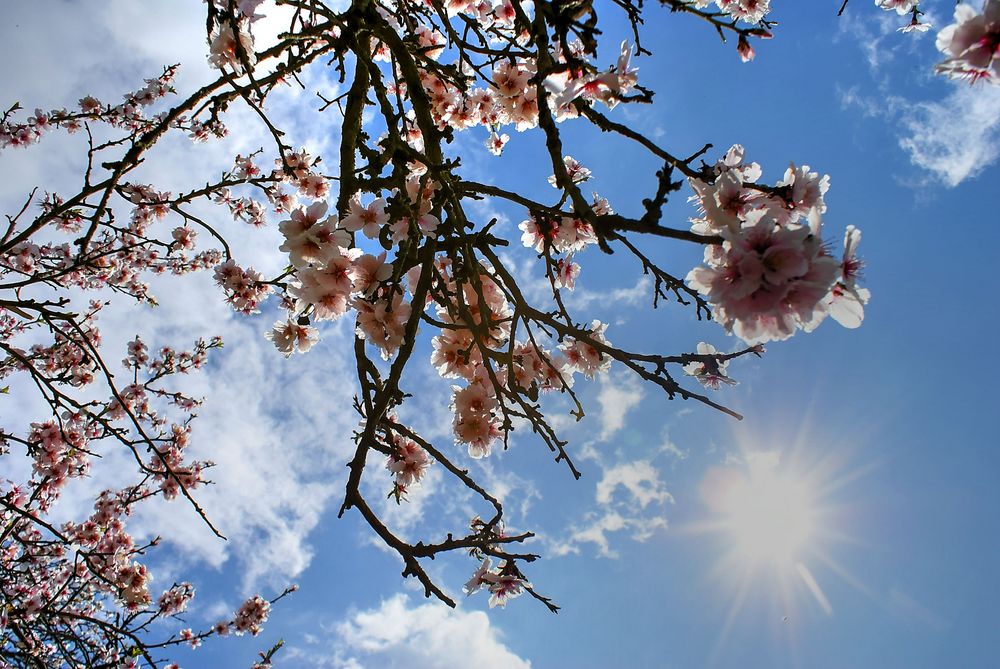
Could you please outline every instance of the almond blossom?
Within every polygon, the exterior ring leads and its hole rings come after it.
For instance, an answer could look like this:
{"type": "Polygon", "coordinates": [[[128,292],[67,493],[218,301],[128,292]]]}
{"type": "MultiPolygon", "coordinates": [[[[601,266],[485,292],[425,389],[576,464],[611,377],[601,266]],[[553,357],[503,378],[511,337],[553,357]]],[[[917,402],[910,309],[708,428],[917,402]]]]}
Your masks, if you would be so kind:
{"type": "Polygon", "coordinates": [[[414,441],[400,437],[395,443],[393,451],[387,459],[386,468],[394,474],[396,486],[400,488],[407,488],[420,482],[431,461],[429,454],[414,441]]]}
{"type": "Polygon", "coordinates": [[[531,588],[531,584],[524,579],[513,564],[505,561],[499,567],[495,572],[488,572],[482,577],[486,582],[486,586],[491,594],[489,601],[490,609],[498,606],[505,607],[509,600],[513,599],[523,594],[526,588],[531,588]]]}
{"type": "Polygon", "coordinates": [[[936,46],[947,58],[936,66],[936,71],[953,78],[967,79],[972,83],[983,81],[1000,84],[1000,0],[984,0],[982,12],[978,14],[969,4],[961,3],[956,5],[954,13],[954,23],[946,27],[939,32],[936,39],[936,46]]]}
{"type": "MultiPolygon", "coordinates": [[[[653,100],[636,67],[656,42],[639,41],[642,7],[623,13],[628,40],[619,40],[588,3],[537,6],[505,0],[448,0],[421,8],[400,3],[295,3],[294,17],[259,54],[254,50],[262,0],[209,0],[205,35],[212,80],[161,105],[175,91],[175,66],[111,103],[88,94],[68,108],[22,110],[16,106],[0,116],[0,149],[23,150],[62,130],[104,138],[82,157],[88,166],[80,193],[33,194],[0,239],[0,273],[8,290],[0,304],[0,378],[40,390],[51,411],[0,434],[0,457],[23,457],[23,481],[0,481],[1,574],[0,645],[52,666],[130,666],[131,655],[186,644],[196,647],[213,635],[259,633],[273,602],[257,594],[209,629],[179,628],[173,617],[189,611],[196,587],[189,581],[157,583],[143,544],[127,531],[134,504],[155,496],[190,504],[210,531],[218,532],[198,501],[213,462],[193,459],[194,419],[202,400],[160,382],[204,367],[217,339],[200,340],[188,351],[128,333],[119,370],[102,358],[102,334],[95,321],[103,303],[79,295],[156,305],[149,276],[211,271],[221,299],[248,317],[272,308],[281,313],[265,335],[285,357],[337,344],[330,321],[343,320],[357,366],[352,457],[341,511],[357,508],[429,593],[451,602],[423,565],[446,550],[466,550],[479,564],[464,591],[488,590],[493,608],[526,592],[555,611],[519,570],[534,557],[515,546],[532,535],[504,530],[502,497],[481,488],[468,461],[523,447],[512,431],[538,439],[575,478],[581,475],[553,408],[584,418],[582,385],[618,364],[666,392],[720,407],[690,387],[721,388],[731,359],[763,350],[758,344],[813,330],[829,315],[846,327],[860,326],[871,293],[860,285],[859,230],[849,225],[839,262],[822,236],[829,176],[795,162],[772,184],[736,144],[713,164],[703,151],[684,159],[614,107],[653,100]],[[573,289],[593,244],[650,276],[652,302],[675,298],[753,346],[724,354],[702,341],[694,354],[669,355],[614,346],[606,322],[579,314],[563,290],[573,289]],[[496,510],[442,543],[411,542],[381,521],[368,494],[373,462],[384,463],[397,503],[438,463],[437,475],[496,510]],[[216,175],[195,163],[170,189],[135,181],[137,173],[156,175],[154,146],[165,137],[206,144],[246,129],[229,107],[242,107],[268,140],[231,158],[216,175]],[[637,176],[617,215],[607,198],[581,194],[581,183],[643,162],[582,166],[568,123],[619,136],[654,158],[659,172],[637,176]],[[100,494],[82,517],[54,526],[47,515],[65,492],[84,479],[110,443],[135,461],[135,479],[100,494]],[[402,421],[419,386],[412,368],[421,355],[450,386],[443,448],[402,421]],[[323,156],[288,143],[302,133],[274,112],[272,92],[290,84],[300,87],[345,130],[309,136],[316,146],[337,145],[323,156]],[[522,174],[499,162],[474,181],[477,156],[500,156],[515,128],[517,151],[539,151],[540,162],[522,174]],[[682,176],[689,180],[695,205],[690,231],[671,228],[663,209],[682,176]],[[684,276],[653,241],[703,245],[703,262],[684,276]],[[243,235],[275,239],[270,256],[247,265],[243,235]],[[333,72],[342,84],[334,97],[315,84],[333,72]],[[9,619],[35,636],[11,637],[9,619]],[[60,650],[64,637],[80,643],[80,652],[60,650]],[[611,45],[610,62],[598,56],[597,43],[611,45]],[[540,183],[521,187],[531,173],[540,183]]],[[[987,0],[981,16],[962,5],[937,42],[948,58],[940,71],[977,80],[996,78],[997,0],[987,0]]],[[[735,39],[742,60],[755,57],[749,38],[770,38],[769,0],[663,0],[668,9],[735,39]]],[[[920,13],[913,0],[877,0],[876,6],[913,15],[913,31],[920,13]]]]}
{"type": "Polygon", "coordinates": [[[234,618],[233,627],[237,636],[248,632],[255,636],[260,633],[263,624],[269,618],[271,603],[258,595],[245,601],[237,611],[234,618]]]}
{"type": "Polygon", "coordinates": [[[248,28],[242,25],[237,25],[235,32],[232,25],[224,24],[219,27],[218,31],[211,40],[209,61],[212,66],[221,69],[227,66],[241,73],[245,61],[251,68],[256,62],[253,37],[248,28]]]}
{"type": "Polygon", "coordinates": [[[785,224],[768,209],[750,211],[739,230],[726,229],[721,232],[724,242],[721,247],[711,246],[705,250],[705,266],[693,269],[687,276],[688,284],[705,295],[715,306],[715,319],[750,345],[789,338],[798,329],[813,323],[821,301],[836,277],[837,262],[826,254],[820,238],[808,227],[795,224],[785,224]]]}
{"type": "Polygon", "coordinates": [[[362,207],[359,197],[350,199],[350,213],[341,220],[341,228],[351,232],[361,231],[369,239],[377,238],[381,229],[389,220],[385,210],[386,202],[384,198],[377,198],[367,205],[362,207]]]}
{"type": "Polygon", "coordinates": [[[339,254],[339,249],[349,245],[351,239],[344,231],[336,230],[337,221],[335,216],[325,217],[327,210],[326,202],[318,201],[306,208],[298,208],[293,211],[290,219],[279,223],[279,229],[286,238],[279,250],[289,253],[291,264],[300,268],[308,263],[321,263],[339,254]]]}
{"type": "MultiPolygon", "coordinates": [[[[693,361],[683,366],[684,373],[696,378],[704,386],[716,390],[720,389],[720,384],[736,385],[736,381],[727,376],[726,371],[730,360],[716,358],[711,360],[699,361],[693,361]]],[[[697,353],[701,356],[709,356],[719,353],[715,347],[705,342],[700,342],[697,347],[697,353]]]]}
{"type": "Polygon", "coordinates": [[[844,252],[840,267],[840,277],[826,297],[827,310],[831,317],[843,326],[852,329],[860,326],[864,317],[864,307],[870,299],[870,291],[857,285],[863,263],[857,256],[857,249],[862,234],[855,226],[849,225],[846,229],[844,243],[844,252]]]}
{"type": "Polygon", "coordinates": [[[290,357],[294,352],[304,353],[309,351],[318,340],[318,332],[316,328],[306,325],[302,325],[290,319],[285,321],[277,321],[271,330],[265,333],[266,338],[273,342],[275,346],[285,357],[290,357]]]}
{"type": "Polygon", "coordinates": [[[356,333],[360,337],[368,341],[378,348],[382,357],[387,360],[393,355],[402,343],[406,325],[411,312],[410,304],[404,301],[401,294],[396,293],[389,299],[371,299],[356,298],[351,305],[358,311],[356,333]]]}
{"type": "Polygon", "coordinates": [[[918,4],[919,0],[875,0],[876,6],[888,11],[895,10],[897,14],[904,15],[911,12],[918,4]]]}

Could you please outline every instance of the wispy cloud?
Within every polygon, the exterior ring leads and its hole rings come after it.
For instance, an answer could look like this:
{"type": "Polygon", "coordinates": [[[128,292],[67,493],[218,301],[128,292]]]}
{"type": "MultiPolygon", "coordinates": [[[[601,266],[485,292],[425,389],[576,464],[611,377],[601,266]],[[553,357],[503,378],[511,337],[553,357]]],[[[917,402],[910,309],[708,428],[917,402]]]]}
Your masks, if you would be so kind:
{"type": "Polygon", "coordinates": [[[869,117],[879,118],[892,125],[899,145],[908,155],[913,164],[929,172],[931,178],[952,188],[977,175],[1000,159],[1000,88],[984,86],[972,86],[958,82],[950,84],[951,92],[941,100],[917,101],[891,95],[865,95],[856,87],[839,91],[841,103],[845,108],[856,108],[869,117]]]}
{"type": "Polygon", "coordinates": [[[983,86],[972,87],[966,84],[956,84],[952,92],[942,101],[917,103],[908,109],[901,119],[905,133],[899,140],[899,144],[909,155],[913,163],[931,172],[937,179],[951,187],[976,176],[1000,158],[1000,88],[983,86]]]}
{"type": "Polygon", "coordinates": [[[638,405],[644,396],[644,389],[636,377],[630,374],[609,374],[601,377],[600,387],[597,398],[599,404],[601,429],[599,439],[603,441],[608,440],[624,427],[627,413],[638,405]]]}
{"type": "Polygon", "coordinates": [[[619,487],[628,492],[630,498],[629,502],[644,510],[652,502],[661,503],[672,502],[673,498],[666,489],[659,476],[657,469],[647,460],[622,463],[604,470],[602,478],[597,485],[596,500],[600,505],[609,505],[612,501],[615,492],[619,487]]]}
{"type": "Polygon", "coordinates": [[[632,539],[641,542],[650,538],[656,530],[667,527],[667,520],[659,516],[646,517],[638,516],[627,516],[613,510],[604,511],[588,513],[580,524],[574,526],[566,538],[551,543],[549,554],[554,557],[580,553],[582,544],[593,544],[601,557],[614,559],[619,557],[618,550],[612,546],[612,538],[608,535],[628,530],[632,539]]]}
{"type": "Polygon", "coordinates": [[[564,292],[564,299],[568,308],[577,309],[584,309],[596,303],[602,305],[613,304],[633,307],[638,305],[644,300],[652,301],[652,280],[647,276],[640,274],[632,286],[616,288],[609,290],[589,290],[582,286],[571,292],[564,292]]]}
{"type": "MultiPolygon", "coordinates": [[[[931,81],[932,53],[924,41],[932,34],[897,35],[898,18],[894,13],[880,12],[873,17],[856,18],[846,15],[840,24],[838,38],[853,42],[864,54],[876,88],[868,93],[856,84],[840,91],[841,107],[859,109],[866,116],[880,119],[892,128],[899,146],[906,152],[912,164],[928,172],[931,179],[952,187],[978,175],[1000,158],[1000,89],[986,85],[971,86],[963,82],[948,82],[946,96],[920,99],[898,95],[897,79],[901,74],[889,67],[899,54],[905,54],[909,60],[926,63],[926,73],[920,75],[922,84],[931,81]]],[[[941,29],[945,23],[928,14],[924,19],[941,29]]],[[[941,91],[941,86],[935,85],[922,90],[941,91]]]]}

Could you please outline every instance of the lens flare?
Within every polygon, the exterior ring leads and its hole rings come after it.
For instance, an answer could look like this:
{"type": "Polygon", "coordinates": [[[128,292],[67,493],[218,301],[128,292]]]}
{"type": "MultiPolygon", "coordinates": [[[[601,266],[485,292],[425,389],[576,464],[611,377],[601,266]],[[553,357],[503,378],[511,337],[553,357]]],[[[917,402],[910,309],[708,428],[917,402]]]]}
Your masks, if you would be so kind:
{"type": "Polygon", "coordinates": [[[819,583],[807,566],[808,561],[824,555],[824,544],[829,538],[829,516],[823,504],[828,487],[819,469],[801,469],[783,464],[779,451],[744,451],[725,465],[709,468],[701,483],[700,494],[712,513],[712,518],[692,527],[694,531],[711,533],[718,538],[722,548],[713,570],[718,582],[730,586],[734,594],[714,652],[720,652],[744,607],[765,605],[786,636],[798,618],[796,601],[801,593],[813,601],[829,616],[834,611],[819,583]]]}
{"type": "Polygon", "coordinates": [[[792,564],[807,545],[815,529],[815,513],[806,485],[801,481],[766,468],[759,468],[747,475],[737,478],[721,502],[727,531],[732,535],[736,555],[754,565],[767,565],[782,566],[792,564]]]}

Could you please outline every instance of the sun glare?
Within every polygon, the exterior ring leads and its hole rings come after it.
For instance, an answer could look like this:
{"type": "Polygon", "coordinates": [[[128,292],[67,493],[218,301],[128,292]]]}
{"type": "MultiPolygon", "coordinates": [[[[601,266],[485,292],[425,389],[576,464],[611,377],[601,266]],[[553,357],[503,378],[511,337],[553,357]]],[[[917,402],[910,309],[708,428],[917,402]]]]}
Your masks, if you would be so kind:
{"type": "Polygon", "coordinates": [[[751,569],[766,566],[785,568],[792,566],[810,547],[810,543],[816,538],[818,517],[808,477],[778,468],[776,460],[764,457],[748,462],[747,468],[717,467],[710,470],[703,481],[700,491],[717,518],[714,529],[720,531],[730,545],[729,558],[734,562],[751,569]]]}
{"type": "Polygon", "coordinates": [[[836,569],[836,564],[827,552],[829,542],[839,536],[835,529],[836,517],[831,511],[829,495],[840,484],[821,463],[806,468],[783,452],[745,449],[724,464],[709,468],[699,485],[699,493],[711,512],[711,518],[690,527],[693,531],[712,533],[722,545],[712,573],[722,583],[732,587],[733,599],[717,645],[721,649],[744,606],[762,606],[776,613],[781,629],[787,631],[802,611],[797,605],[803,594],[828,615],[833,615],[833,607],[808,564],[817,560],[836,569]]]}
{"type": "Polygon", "coordinates": [[[709,512],[700,520],[684,526],[685,531],[712,536],[717,558],[709,565],[708,576],[730,602],[712,656],[718,659],[734,628],[744,620],[750,625],[766,625],[776,640],[793,644],[796,631],[815,619],[814,612],[834,616],[834,604],[823,589],[822,580],[830,571],[864,591],[864,584],[837,562],[830,552],[834,545],[850,539],[843,531],[845,512],[851,505],[836,501],[836,492],[870,470],[870,466],[845,470],[845,449],[831,449],[818,459],[804,457],[822,445],[803,428],[797,438],[785,448],[762,449],[759,444],[767,440],[744,434],[733,439],[738,449],[730,452],[722,463],[709,467],[699,483],[698,491],[709,512]],[[740,617],[744,611],[753,611],[753,616],[740,617]],[[823,570],[814,574],[817,565],[823,570]]]}
{"type": "Polygon", "coordinates": [[[808,491],[802,482],[765,468],[760,468],[736,480],[722,502],[726,529],[732,536],[736,556],[757,565],[787,566],[792,564],[806,547],[814,529],[814,514],[808,491]]]}

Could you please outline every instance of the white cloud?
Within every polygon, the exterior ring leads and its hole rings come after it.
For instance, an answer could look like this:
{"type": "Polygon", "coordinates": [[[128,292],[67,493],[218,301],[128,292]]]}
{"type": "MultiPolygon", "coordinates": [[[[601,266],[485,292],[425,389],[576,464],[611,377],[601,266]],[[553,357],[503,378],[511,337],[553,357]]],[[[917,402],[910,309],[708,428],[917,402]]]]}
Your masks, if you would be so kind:
{"type": "MultiPolygon", "coordinates": [[[[216,484],[195,490],[195,497],[228,541],[217,539],[184,500],[143,504],[130,524],[138,535],[160,534],[186,560],[241,572],[247,590],[263,580],[280,587],[307,567],[314,554],[307,538],[344,484],[346,454],[353,448],[348,435],[358,420],[351,407],[354,372],[340,355],[351,332],[339,325],[324,330],[324,339],[309,356],[284,360],[261,335],[270,323],[269,317],[247,318],[233,314],[206,272],[186,277],[154,277],[151,283],[161,306],[152,310],[116,297],[100,319],[105,359],[112,363],[124,355],[124,343],[139,331],[152,346],[188,347],[196,338],[221,335],[227,344],[200,373],[170,379],[168,386],[208,398],[195,421],[190,456],[218,463],[208,474],[216,484]]],[[[216,74],[207,67],[202,2],[190,0],[188,12],[172,6],[138,8],[133,2],[116,0],[95,11],[84,3],[27,3],[15,6],[3,34],[12,54],[0,66],[6,93],[29,108],[71,106],[86,93],[112,102],[169,63],[182,63],[176,86],[180,97],[216,74]]],[[[231,133],[227,140],[196,145],[183,137],[165,139],[152,150],[147,161],[130,178],[149,181],[160,189],[189,190],[231,166],[233,156],[273,143],[268,132],[249,109],[236,104],[227,120],[231,133]]],[[[9,177],[0,189],[0,202],[6,211],[18,208],[32,186],[64,194],[78,188],[81,156],[85,156],[85,137],[54,131],[40,146],[0,153],[0,170],[9,177]]],[[[287,262],[276,250],[280,234],[273,228],[251,231],[218,221],[226,211],[208,205],[197,212],[228,236],[238,261],[268,272],[278,270],[287,262]]],[[[93,466],[91,479],[73,482],[59,512],[76,516],[88,509],[95,491],[127,482],[120,472],[136,470],[129,456],[109,443],[93,466]]],[[[292,88],[278,91],[269,110],[280,126],[313,112],[310,101],[292,88]]],[[[309,125],[318,138],[290,137],[322,149],[337,134],[330,129],[337,121],[333,115],[309,125]]],[[[278,34],[280,9],[268,7],[269,18],[254,25],[260,46],[278,34]]],[[[33,391],[15,391],[17,406],[31,409],[33,391]]],[[[178,565],[160,565],[158,581],[178,565]]],[[[20,432],[26,424],[3,426],[20,432]]]]}
{"type": "Polygon", "coordinates": [[[613,510],[608,510],[602,513],[589,512],[581,524],[574,527],[567,538],[560,540],[550,540],[549,555],[553,557],[580,553],[580,546],[587,543],[594,544],[601,557],[616,559],[619,555],[618,551],[612,547],[608,534],[630,530],[632,539],[639,542],[647,541],[656,530],[667,527],[667,520],[660,516],[643,517],[639,516],[625,516],[613,510]]]}
{"type": "Polygon", "coordinates": [[[941,100],[919,101],[885,93],[867,96],[854,87],[839,92],[842,107],[859,109],[866,117],[878,118],[891,125],[898,135],[897,142],[908,155],[914,165],[928,171],[933,178],[952,188],[976,176],[1000,158],[1000,88],[988,86],[970,86],[964,83],[951,83],[951,93],[941,100]]]}
{"type": "Polygon", "coordinates": [[[982,85],[973,87],[963,83],[956,85],[950,95],[938,102],[925,102],[911,105],[901,120],[905,135],[899,139],[899,144],[909,155],[913,163],[929,171],[942,182],[953,187],[965,180],[976,176],[1000,158],[1000,88],[982,85]]]}
{"type": "Polygon", "coordinates": [[[643,299],[652,301],[652,279],[646,275],[640,274],[632,286],[609,290],[605,289],[589,290],[579,286],[585,285],[584,281],[579,282],[578,287],[573,291],[564,293],[564,299],[569,309],[584,309],[596,303],[601,306],[613,304],[617,305],[638,306],[643,299]]]}
{"type": "Polygon", "coordinates": [[[669,455],[678,460],[683,460],[687,458],[689,454],[688,451],[681,449],[670,437],[669,430],[664,428],[662,435],[662,442],[659,447],[658,452],[669,455]]]}
{"type": "MultiPolygon", "coordinates": [[[[464,669],[471,666],[480,669],[529,669],[531,664],[505,645],[499,630],[491,626],[489,617],[483,612],[452,609],[438,602],[430,602],[413,605],[407,595],[399,594],[381,602],[378,607],[358,612],[333,627],[335,650],[326,660],[313,658],[316,664],[345,669],[404,667],[420,667],[424,669],[464,669]]],[[[309,656],[315,656],[315,651],[310,649],[309,656]]]]}
{"type": "Polygon", "coordinates": [[[644,387],[635,376],[626,372],[607,374],[601,378],[598,394],[600,430],[596,437],[583,443],[577,450],[579,459],[594,463],[601,473],[594,489],[594,506],[580,515],[568,528],[539,535],[546,546],[546,554],[554,557],[580,553],[583,545],[591,543],[601,557],[618,558],[618,552],[614,544],[624,535],[638,542],[647,541],[656,531],[667,528],[664,506],[675,502],[662,479],[653,459],[665,453],[678,458],[686,457],[670,440],[666,431],[661,444],[650,444],[642,453],[636,453],[634,447],[626,457],[625,448],[609,449],[604,445],[625,427],[629,412],[639,405],[644,395],[644,387]]]}
{"type": "Polygon", "coordinates": [[[619,554],[613,544],[615,534],[626,532],[633,541],[645,542],[657,531],[666,528],[668,524],[664,512],[665,505],[674,503],[674,499],[661,479],[659,471],[650,460],[622,461],[612,465],[605,465],[603,457],[595,451],[589,456],[601,469],[601,477],[595,488],[596,507],[586,512],[563,533],[541,536],[547,547],[547,554],[554,557],[580,553],[583,544],[592,544],[602,558],[617,558],[619,554]],[[621,489],[626,494],[615,494],[621,489]]]}
{"type": "MultiPolygon", "coordinates": [[[[159,290],[160,304],[154,311],[123,302],[114,303],[101,319],[106,357],[115,361],[124,350],[124,342],[139,330],[153,346],[168,344],[182,348],[199,336],[222,335],[226,348],[210,354],[209,363],[201,372],[168,380],[168,387],[179,387],[206,400],[194,422],[189,458],[213,460],[217,466],[207,472],[214,485],[198,488],[192,494],[228,541],[216,538],[185,500],[155,500],[139,506],[130,527],[141,536],[159,534],[187,560],[202,561],[216,568],[238,566],[247,590],[263,582],[280,588],[306,568],[314,555],[307,538],[336,494],[342,490],[346,471],[343,465],[354,445],[347,436],[358,420],[351,407],[351,386],[341,379],[354,374],[341,354],[347,333],[332,329],[309,355],[286,360],[261,335],[268,319],[236,317],[209,283],[207,274],[168,279],[171,290],[159,290]]],[[[123,484],[122,471],[135,471],[130,457],[114,444],[106,444],[105,457],[94,462],[91,479],[71,487],[62,506],[70,510],[89,507],[88,497],[101,488],[123,484]]]]}
{"type": "Polygon", "coordinates": [[[622,487],[629,493],[633,502],[643,509],[653,502],[660,503],[673,502],[673,498],[660,479],[658,470],[648,461],[636,461],[619,464],[604,470],[602,478],[597,485],[596,500],[600,505],[607,505],[611,504],[614,493],[618,487],[622,487]]]}
{"type": "MultiPolygon", "coordinates": [[[[914,165],[928,171],[937,180],[951,187],[976,176],[1000,157],[1000,89],[987,85],[971,86],[964,82],[950,82],[950,92],[942,99],[909,99],[896,93],[899,82],[891,78],[887,65],[898,55],[927,63],[924,79],[932,78],[929,50],[921,48],[921,41],[931,35],[912,34],[901,40],[896,30],[899,26],[899,17],[889,12],[880,12],[874,17],[857,18],[847,15],[841,20],[838,37],[852,40],[865,54],[877,91],[869,95],[862,93],[856,85],[839,92],[842,107],[860,109],[865,116],[879,118],[891,125],[899,145],[907,154],[914,165]]],[[[939,26],[946,24],[927,14],[923,19],[939,26]]]]}
{"type": "Polygon", "coordinates": [[[644,394],[644,390],[638,379],[632,374],[609,374],[601,377],[598,399],[600,410],[601,433],[599,437],[602,441],[610,438],[624,427],[627,412],[639,404],[644,394]]]}
{"type": "Polygon", "coordinates": [[[895,13],[867,11],[864,16],[855,16],[849,12],[838,19],[838,30],[836,38],[855,42],[864,54],[873,76],[881,76],[884,66],[893,61],[897,53],[894,43],[885,44],[887,38],[899,40],[898,28],[901,20],[895,13]]]}

